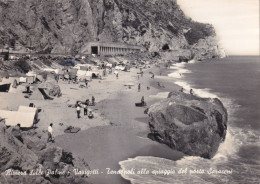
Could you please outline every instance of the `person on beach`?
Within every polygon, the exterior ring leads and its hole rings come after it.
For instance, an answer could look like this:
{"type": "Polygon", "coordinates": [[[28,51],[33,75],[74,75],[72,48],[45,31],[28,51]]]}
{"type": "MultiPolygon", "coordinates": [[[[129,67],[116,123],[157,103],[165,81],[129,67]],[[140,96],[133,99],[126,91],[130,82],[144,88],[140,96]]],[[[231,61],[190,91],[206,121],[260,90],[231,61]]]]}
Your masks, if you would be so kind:
{"type": "Polygon", "coordinates": [[[86,104],[83,104],[84,115],[87,115],[88,111],[87,106],[86,104]]]}
{"type": "Polygon", "coordinates": [[[85,81],[86,89],[88,86],[88,80],[86,78],[85,81]]]}
{"type": "Polygon", "coordinates": [[[141,101],[141,105],[144,106],[145,104],[144,100],[144,96],[142,96],[141,101]]]}
{"type": "Polygon", "coordinates": [[[193,89],[190,89],[190,94],[193,95],[193,89]]]}
{"type": "Polygon", "coordinates": [[[118,80],[119,75],[117,72],[116,77],[118,80]]]}
{"type": "Polygon", "coordinates": [[[90,103],[89,99],[86,99],[85,103],[88,107],[89,105],[89,101],[90,103]]]}
{"type": "Polygon", "coordinates": [[[141,86],[140,82],[138,85],[138,92],[140,92],[141,86]]]}
{"type": "Polygon", "coordinates": [[[92,112],[93,111],[90,111],[88,117],[90,119],[94,118],[94,116],[92,112]]]}
{"type": "Polygon", "coordinates": [[[184,92],[184,89],[182,88],[181,87],[180,92],[184,92]]]}
{"type": "Polygon", "coordinates": [[[51,122],[48,128],[48,136],[47,143],[51,141],[53,143],[54,142],[53,133],[53,127],[52,129],[53,124],[51,122]]]}
{"type": "Polygon", "coordinates": [[[92,104],[94,107],[95,103],[95,98],[96,97],[92,96],[92,104]]]}
{"type": "Polygon", "coordinates": [[[154,79],[154,74],[152,74],[151,78],[154,79]]]}
{"type": "Polygon", "coordinates": [[[76,109],[77,113],[77,117],[79,120],[80,116],[81,109],[79,105],[78,104],[76,109]]]}

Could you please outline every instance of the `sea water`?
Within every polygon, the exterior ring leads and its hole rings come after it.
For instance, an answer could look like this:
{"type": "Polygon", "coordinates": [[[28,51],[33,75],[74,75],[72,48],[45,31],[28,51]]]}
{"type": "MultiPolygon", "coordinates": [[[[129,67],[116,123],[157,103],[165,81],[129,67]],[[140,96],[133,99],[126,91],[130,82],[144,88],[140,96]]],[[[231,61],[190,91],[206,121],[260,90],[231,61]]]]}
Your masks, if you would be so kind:
{"type": "Polygon", "coordinates": [[[203,97],[219,98],[227,109],[228,113],[228,128],[225,141],[221,144],[215,156],[211,159],[206,159],[194,156],[186,156],[179,160],[175,161],[156,157],[140,156],[123,161],[119,163],[123,170],[129,170],[135,167],[136,174],[125,174],[121,176],[129,180],[134,184],[148,184],[199,183],[197,184],[206,183],[239,183],[248,184],[260,182],[260,86],[260,60],[259,56],[231,56],[227,58],[210,60],[203,62],[197,63],[193,61],[187,64],[183,63],[173,65],[171,68],[172,72],[168,76],[172,78],[173,82],[184,88],[184,91],[188,93],[192,87],[195,95],[203,97]],[[146,172],[141,173],[145,168],[146,172]]]}

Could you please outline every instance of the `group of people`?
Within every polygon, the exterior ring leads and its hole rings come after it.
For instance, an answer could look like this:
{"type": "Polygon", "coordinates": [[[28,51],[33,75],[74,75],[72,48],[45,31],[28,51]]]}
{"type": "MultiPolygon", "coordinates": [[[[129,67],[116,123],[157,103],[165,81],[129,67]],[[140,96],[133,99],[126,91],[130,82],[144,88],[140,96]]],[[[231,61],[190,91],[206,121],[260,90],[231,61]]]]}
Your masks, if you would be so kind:
{"type": "MultiPolygon", "coordinates": [[[[190,94],[193,95],[193,89],[190,89],[190,94]]],[[[184,92],[184,88],[182,88],[181,87],[180,92],[184,92]]]]}
{"type": "Polygon", "coordinates": [[[95,104],[95,98],[96,97],[92,96],[92,100],[90,104],[90,100],[88,98],[85,102],[85,103],[82,104],[78,102],[77,101],[76,106],[77,117],[78,119],[82,116],[80,116],[81,110],[81,108],[83,108],[84,116],[87,115],[89,119],[95,118],[94,117],[94,116],[92,112],[93,111],[89,111],[88,113],[88,106],[92,105],[93,107],[95,104]]]}

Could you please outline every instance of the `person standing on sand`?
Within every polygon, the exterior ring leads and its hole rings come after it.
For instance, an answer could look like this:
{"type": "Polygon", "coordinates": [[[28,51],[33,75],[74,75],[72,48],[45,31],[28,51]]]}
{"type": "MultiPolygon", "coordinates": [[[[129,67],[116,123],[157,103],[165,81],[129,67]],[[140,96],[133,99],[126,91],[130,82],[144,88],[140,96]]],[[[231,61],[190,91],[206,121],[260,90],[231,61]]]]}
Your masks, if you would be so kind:
{"type": "Polygon", "coordinates": [[[48,135],[47,144],[49,141],[54,142],[53,135],[53,129],[52,128],[53,124],[51,122],[48,128],[48,135]]]}
{"type": "Polygon", "coordinates": [[[89,80],[85,79],[85,84],[87,88],[88,85],[88,81],[89,80]]]}
{"type": "Polygon", "coordinates": [[[96,97],[92,96],[92,105],[95,106],[95,98],[96,97]]]}
{"type": "Polygon", "coordinates": [[[87,106],[86,104],[83,104],[84,115],[87,115],[88,111],[87,106]]]}
{"type": "Polygon", "coordinates": [[[141,86],[140,82],[138,85],[138,92],[140,92],[141,86]]]}
{"type": "Polygon", "coordinates": [[[80,116],[80,113],[81,109],[79,105],[78,105],[76,109],[77,113],[77,117],[79,120],[80,116]]]}
{"type": "Polygon", "coordinates": [[[85,103],[88,107],[89,105],[89,101],[90,103],[89,99],[86,99],[85,103]]]}
{"type": "Polygon", "coordinates": [[[117,72],[116,77],[118,79],[119,74],[117,72]]]}
{"type": "Polygon", "coordinates": [[[144,96],[142,96],[141,100],[141,104],[143,107],[145,103],[144,100],[144,96]]]}

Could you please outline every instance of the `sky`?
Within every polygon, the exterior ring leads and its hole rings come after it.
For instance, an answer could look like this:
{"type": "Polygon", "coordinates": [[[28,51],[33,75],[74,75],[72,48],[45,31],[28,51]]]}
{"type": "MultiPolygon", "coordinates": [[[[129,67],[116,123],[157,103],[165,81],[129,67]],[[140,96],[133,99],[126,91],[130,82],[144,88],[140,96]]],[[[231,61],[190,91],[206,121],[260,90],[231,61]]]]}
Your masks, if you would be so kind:
{"type": "Polygon", "coordinates": [[[186,15],[196,21],[205,23],[209,23],[213,25],[216,31],[220,44],[225,50],[228,55],[259,55],[259,0],[176,0],[186,15]]]}

